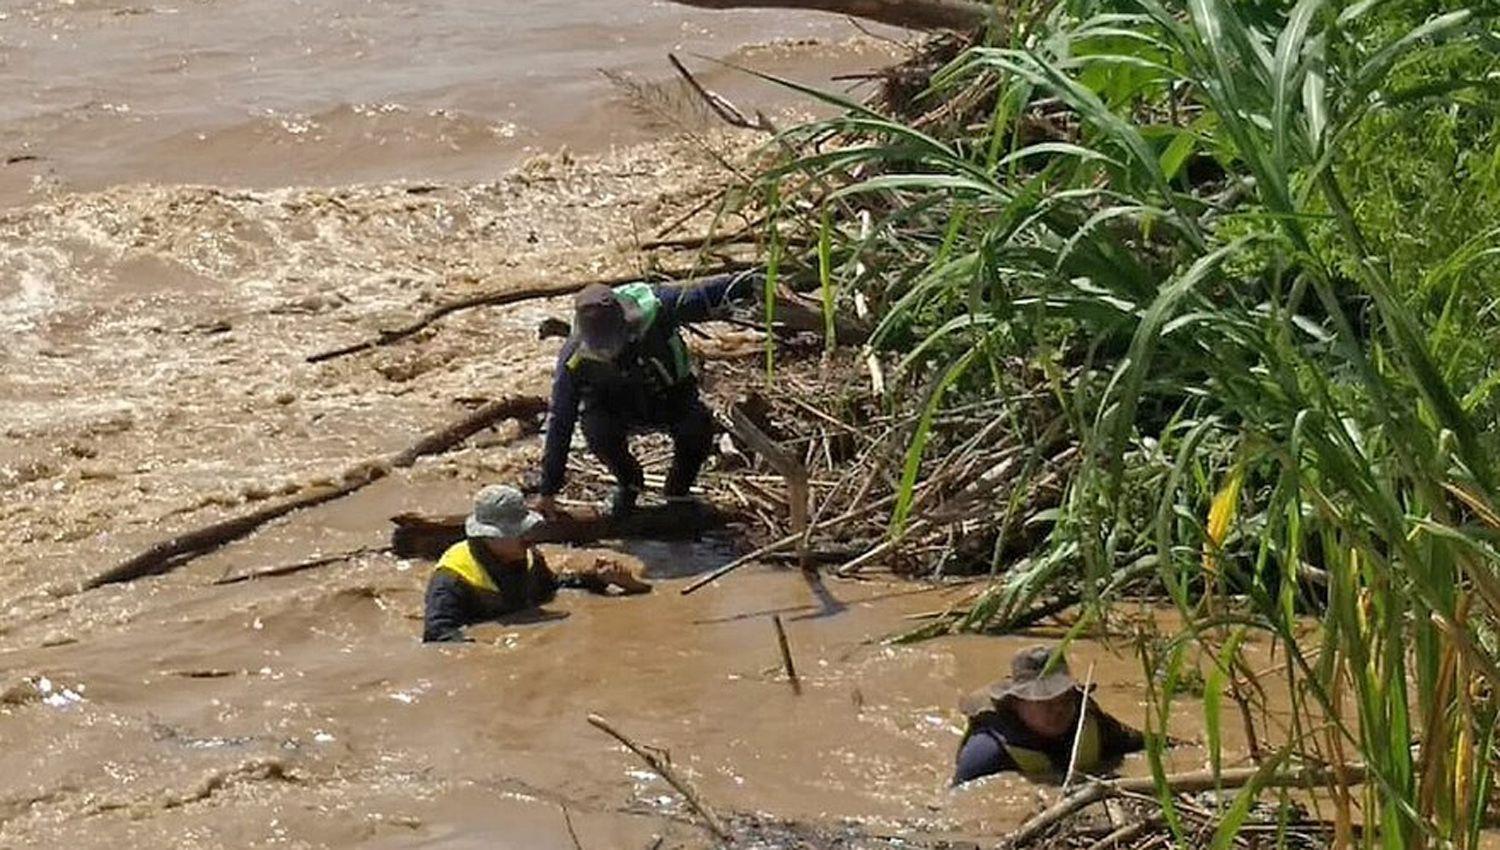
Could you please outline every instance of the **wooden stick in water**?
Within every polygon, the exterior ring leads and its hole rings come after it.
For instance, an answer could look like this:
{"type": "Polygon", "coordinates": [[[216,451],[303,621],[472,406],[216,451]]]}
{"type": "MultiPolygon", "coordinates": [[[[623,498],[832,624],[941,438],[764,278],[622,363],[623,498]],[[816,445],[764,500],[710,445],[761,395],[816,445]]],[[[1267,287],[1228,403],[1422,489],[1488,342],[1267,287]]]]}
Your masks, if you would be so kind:
{"type": "MultiPolygon", "coordinates": [[[[1001,847],[1012,848],[1025,846],[1056,824],[1093,803],[1119,796],[1153,794],[1157,791],[1155,778],[1149,776],[1102,781],[1092,780],[1065,796],[1052,806],[1032,817],[1007,837],[1001,847]]],[[[1336,783],[1342,787],[1364,782],[1367,772],[1364,764],[1340,765],[1336,771],[1323,766],[1300,766],[1280,771],[1261,779],[1261,788],[1301,787],[1310,788],[1336,783]]],[[[1194,793],[1215,790],[1219,791],[1242,788],[1256,778],[1262,767],[1224,769],[1223,771],[1202,770],[1164,776],[1164,784],[1173,794],[1194,793]]]]}
{"type": "Polygon", "coordinates": [[[561,808],[566,828],[575,849],[576,850],[584,850],[583,846],[572,823],[571,816],[566,803],[562,803],[561,808]]]}
{"type": "Polygon", "coordinates": [[[790,651],[788,641],[780,615],[775,613],[772,618],[776,633],[784,669],[794,692],[800,696],[801,692],[800,683],[790,651]]]}
{"type": "MultiPolygon", "coordinates": [[[[682,589],[682,595],[687,595],[743,566],[767,555],[795,547],[806,536],[801,531],[772,542],[734,560],[695,580],[682,589]]],[[[868,514],[888,507],[895,502],[895,495],[890,495],[867,505],[862,505],[838,517],[810,526],[813,530],[821,530],[864,517],[868,514]]]]}
{"type": "Polygon", "coordinates": [[[1078,720],[1073,738],[1068,766],[1062,787],[1065,794],[1071,785],[1076,767],[1083,730],[1088,715],[1089,701],[1089,694],[1095,669],[1095,663],[1091,662],[1086,677],[1084,685],[1078,720]]]}
{"type": "Polygon", "coordinates": [[[619,741],[683,796],[686,801],[715,836],[727,843],[732,841],[731,834],[717,815],[702,799],[688,781],[660,756],[628,738],[597,714],[590,714],[587,718],[589,723],[619,741]]]}

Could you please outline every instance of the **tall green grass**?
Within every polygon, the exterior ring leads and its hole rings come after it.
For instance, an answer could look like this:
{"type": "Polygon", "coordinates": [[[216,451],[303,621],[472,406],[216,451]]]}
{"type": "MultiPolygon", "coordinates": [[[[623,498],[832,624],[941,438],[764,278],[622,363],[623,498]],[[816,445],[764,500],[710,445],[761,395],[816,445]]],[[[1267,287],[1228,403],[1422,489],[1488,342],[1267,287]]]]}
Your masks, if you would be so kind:
{"type": "MultiPolygon", "coordinates": [[[[945,405],[1024,390],[1011,362],[1021,355],[1045,380],[1083,453],[1045,551],[1014,566],[965,621],[976,628],[1002,621],[1060,583],[1078,585],[1091,605],[1085,623],[1108,617],[1119,594],[1148,575],[1182,613],[1187,627],[1144,658],[1152,681],[1173,679],[1190,657],[1208,665],[1210,751],[1218,768],[1227,690],[1265,741],[1267,762],[1364,762],[1370,777],[1360,790],[1330,792],[1343,841],[1369,847],[1477,846],[1491,790],[1500,652],[1500,528],[1494,465],[1500,179],[1495,91],[1500,84],[1495,11],[1406,1],[1235,3],[1225,0],[1042,3],[952,62],[934,78],[931,104],[962,96],[988,113],[920,128],[839,99],[842,116],[789,130],[784,141],[813,152],[764,176],[770,184],[839,186],[812,199],[824,303],[863,290],[882,308],[875,344],[903,352],[894,386],[930,420],[945,405]],[[1248,633],[1270,635],[1286,663],[1276,683],[1293,701],[1290,727],[1272,723],[1243,648],[1248,633]],[[876,225],[862,237],[847,214],[855,207],[873,212],[876,225]]],[[[907,455],[903,487],[917,480],[927,435],[919,426],[907,455]]],[[[1155,720],[1168,722],[1175,688],[1163,687],[1155,720]]]]}

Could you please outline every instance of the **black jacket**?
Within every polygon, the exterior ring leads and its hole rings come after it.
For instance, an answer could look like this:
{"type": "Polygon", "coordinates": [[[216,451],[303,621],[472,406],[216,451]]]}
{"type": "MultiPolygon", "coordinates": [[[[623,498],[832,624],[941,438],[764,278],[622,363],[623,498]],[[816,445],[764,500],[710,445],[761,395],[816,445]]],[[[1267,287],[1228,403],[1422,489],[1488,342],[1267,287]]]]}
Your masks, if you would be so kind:
{"type": "Polygon", "coordinates": [[[725,312],[731,304],[753,295],[765,278],[761,272],[743,272],[710,277],[690,286],[657,286],[654,290],[659,301],[657,317],[643,337],[628,344],[613,363],[570,366],[580,346],[575,336],[567,340],[558,356],[549,406],[540,489],[542,494],[555,494],[562,488],[568,452],[580,406],[600,410],[631,424],[664,425],[689,409],[688,403],[697,398],[696,381],[689,376],[673,384],[658,379],[650,362],[670,363],[674,357],[671,348],[681,326],[708,320],[725,312]]]}
{"type": "Polygon", "coordinates": [[[477,623],[494,620],[544,603],[554,598],[559,587],[568,586],[599,590],[600,583],[591,577],[566,574],[559,576],[550,569],[539,551],[532,549],[529,570],[525,560],[503,561],[495,558],[481,545],[470,550],[498,587],[498,593],[471,584],[447,569],[435,569],[426,589],[423,641],[428,642],[463,640],[463,627],[477,623]]]}
{"type": "MultiPolygon", "coordinates": [[[[1034,733],[1006,706],[997,705],[970,717],[965,734],[959,746],[960,774],[976,773],[982,775],[1018,768],[1003,745],[1008,744],[1044,753],[1058,772],[1066,771],[1071,755],[1072,734],[1057,738],[1045,738],[1034,733]],[[985,764],[966,764],[965,745],[977,735],[989,735],[1002,746],[996,748],[985,764]]],[[[1141,732],[1126,725],[1106,712],[1091,698],[1085,698],[1085,709],[1092,717],[1099,731],[1100,758],[1107,763],[1116,762],[1121,756],[1144,749],[1144,738],[1141,732]]]]}

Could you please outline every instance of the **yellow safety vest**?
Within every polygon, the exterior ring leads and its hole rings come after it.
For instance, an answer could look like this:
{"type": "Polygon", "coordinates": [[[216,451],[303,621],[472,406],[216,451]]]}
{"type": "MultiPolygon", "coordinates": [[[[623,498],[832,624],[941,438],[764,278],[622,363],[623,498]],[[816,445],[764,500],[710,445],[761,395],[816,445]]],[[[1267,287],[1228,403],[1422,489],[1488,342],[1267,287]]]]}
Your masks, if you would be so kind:
{"type": "MultiPolygon", "coordinates": [[[[500,590],[489,573],[477,559],[471,550],[469,541],[465,540],[455,544],[448,548],[442,556],[435,569],[448,571],[471,586],[498,594],[500,590]]],[[[532,550],[528,548],[526,552],[526,569],[529,574],[534,565],[532,550]]]]}
{"type": "MultiPolygon", "coordinates": [[[[1093,770],[1099,765],[1101,758],[1101,743],[1098,725],[1092,712],[1086,712],[1082,732],[1079,741],[1076,769],[1085,772],[1093,770]]],[[[1004,745],[1007,753],[1023,774],[1052,774],[1058,772],[1058,767],[1045,752],[1015,745],[1008,742],[1004,745]]]]}

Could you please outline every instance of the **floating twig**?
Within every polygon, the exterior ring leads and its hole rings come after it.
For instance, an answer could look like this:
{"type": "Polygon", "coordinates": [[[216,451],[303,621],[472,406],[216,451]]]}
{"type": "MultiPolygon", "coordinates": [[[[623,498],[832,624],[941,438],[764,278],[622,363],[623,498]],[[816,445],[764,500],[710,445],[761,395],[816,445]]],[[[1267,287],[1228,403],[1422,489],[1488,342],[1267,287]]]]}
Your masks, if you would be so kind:
{"type": "Polygon", "coordinates": [[[683,796],[687,803],[699,816],[714,835],[727,843],[732,841],[732,836],[719,817],[682,775],[658,754],[630,739],[597,714],[591,714],[586,718],[589,723],[614,738],[625,746],[683,796]]]}
{"type": "Polygon", "coordinates": [[[230,575],[226,574],[212,584],[219,586],[227,585],[265,578],[284,576],[350,560],[366,555],[390,552],[391,546],[365,546],[326,556],[321,556],[291,564],[230,575]]]}
{"type": "Polygon", "coordinates": [[[773,614],[772,618],[784,669],[794,692],[799,695],[801,694],[800,682],[796,671],[782,620],[779,614],[773,614]]]}
{"type": "Polygon", "coordinates": [[[570,812],[565,802],[560,805],[566,828],[575,850],[583,850],[583,847],[577,834],[571,819],[570,812]]]}

